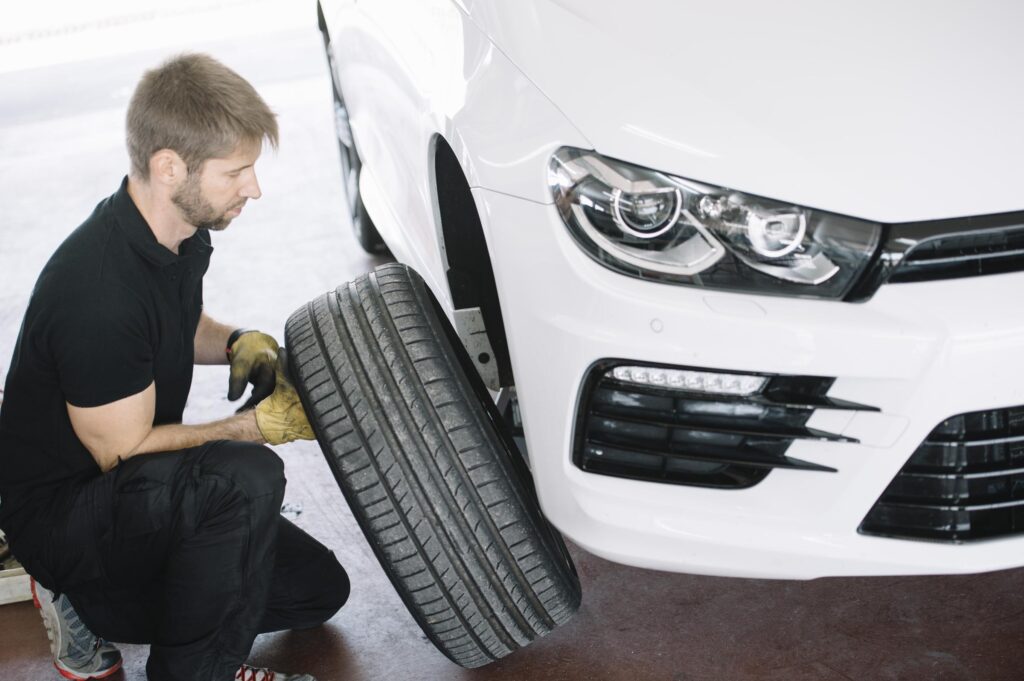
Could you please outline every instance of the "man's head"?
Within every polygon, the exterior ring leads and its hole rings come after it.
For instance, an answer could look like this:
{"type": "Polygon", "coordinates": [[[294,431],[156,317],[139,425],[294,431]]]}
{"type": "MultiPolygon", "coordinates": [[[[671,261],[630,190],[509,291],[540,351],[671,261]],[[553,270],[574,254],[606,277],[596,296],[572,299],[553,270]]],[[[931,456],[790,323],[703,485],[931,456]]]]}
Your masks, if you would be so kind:
{"type": "Polygon", "coordinates": [[[277,147],[278,131],[275,116],[251,85],[235,72],[207,55],[184,53],[145,73],[132,96],[127,115],[127,140],[132,176],[149,184],[155,174],[171,191],[170,197],[186,222],[199,228],[222,229],[239,213],[246,200],[260,195],[253,167],[265,140],[277,147]]]}

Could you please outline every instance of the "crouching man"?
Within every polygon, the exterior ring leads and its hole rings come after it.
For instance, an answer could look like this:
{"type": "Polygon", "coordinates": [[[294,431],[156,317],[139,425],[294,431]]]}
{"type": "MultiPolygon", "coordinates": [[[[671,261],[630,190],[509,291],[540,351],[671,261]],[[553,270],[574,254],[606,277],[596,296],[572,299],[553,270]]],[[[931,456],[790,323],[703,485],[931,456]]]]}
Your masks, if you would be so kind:
{"type": "Polygon", "coordinates": [[[257,633],[317,626],[331,617],[348,599],[349,578],[330,550],[279,515],[285,484],[281,459],[264,445],[314,437],[297,396],[281,370],[278,345],[269,335],[219,323],[203,313],[203,279],[212,252],[210,233],[227,227],[249,200],[261,197],[254,168],[265,141],[277,146],[276,118],[249,83],[211,57],[193,54],[176,57],[144,75],[131,99],[127,119],[130,174],[58,248],[38,278],[14,351],[0,413],[0,520],[16,554],[31,575],[59,672],[70,679],[104,678],[120,668],[121,654],[105,640],[151,644],[146,674],[152,681],[311,680],[309,675],[282,675],[244,665],[257,633]],[[250,381],[255,387],[246,409],[229,418],[199,425],[180,424],[195,364],[231,364],[229,398],[238,399],[250,381]]]}

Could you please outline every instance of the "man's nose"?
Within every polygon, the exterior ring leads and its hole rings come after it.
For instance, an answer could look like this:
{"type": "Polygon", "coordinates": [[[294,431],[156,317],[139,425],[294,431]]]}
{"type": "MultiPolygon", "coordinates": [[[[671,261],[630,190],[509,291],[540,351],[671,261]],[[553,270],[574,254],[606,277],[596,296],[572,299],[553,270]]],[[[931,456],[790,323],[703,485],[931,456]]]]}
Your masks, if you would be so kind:
{"type": "Polygon", "coordinates": [[[240,193],[243,198],[250,199],[259,199],[262,195],[257,178],[254,173],[249,180],[244,184],[240,193]]]}

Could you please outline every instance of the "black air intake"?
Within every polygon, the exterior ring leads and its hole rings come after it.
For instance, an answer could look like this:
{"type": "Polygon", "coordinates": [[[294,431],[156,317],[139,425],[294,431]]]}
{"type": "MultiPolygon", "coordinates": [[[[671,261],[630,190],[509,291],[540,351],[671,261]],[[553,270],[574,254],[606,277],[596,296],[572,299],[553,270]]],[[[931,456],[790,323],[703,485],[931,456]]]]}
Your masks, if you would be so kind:
{"type": "Polygon", "coordinates": [[[969,413],[952,417],[936,427],[909,460],[862,522],[860,533],[893,537],[958,542],[1007,536],[1024,533],[1024,406],[969,413]]]}
{"type": "MultiPolygon", "coordinates": [[[[798,439],[840,442],[857,442],[850,438],[809,428],[805,424],[817,408],[878,411],[877,409],[829,398],[826,394],[835,379],[814,377],[769,376],[763,390],[750,396],[731,396],[644,385],[618,380],[611,375],[615,365],[637,365],[626,361],[607,361],[596,364],[586,380],[578,412],[573,463],[586,472],[647,481],[732,489],[748,488],[758,483],[776,468],[831,472],[835,469],[786,456],[789,446],[798,439]]],[[[684,367],[658,367],[668,369],[689,370],[684,367]]]]}

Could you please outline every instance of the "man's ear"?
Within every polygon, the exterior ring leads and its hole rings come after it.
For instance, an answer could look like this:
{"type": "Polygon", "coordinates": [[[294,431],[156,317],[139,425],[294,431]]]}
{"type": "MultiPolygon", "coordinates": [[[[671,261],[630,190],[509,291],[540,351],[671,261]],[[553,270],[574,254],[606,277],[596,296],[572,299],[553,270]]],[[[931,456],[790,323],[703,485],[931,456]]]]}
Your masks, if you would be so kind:
{"type": "Polygon", "coordinates": [[[149,159],[150,175],[150,181],[172,186],[176,186],[183,182],[187,174],[187,166],[178,153],[173,150],[165,148],[157,151],[149,159]]]}

